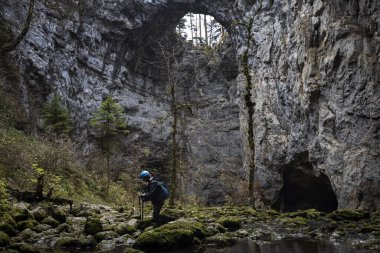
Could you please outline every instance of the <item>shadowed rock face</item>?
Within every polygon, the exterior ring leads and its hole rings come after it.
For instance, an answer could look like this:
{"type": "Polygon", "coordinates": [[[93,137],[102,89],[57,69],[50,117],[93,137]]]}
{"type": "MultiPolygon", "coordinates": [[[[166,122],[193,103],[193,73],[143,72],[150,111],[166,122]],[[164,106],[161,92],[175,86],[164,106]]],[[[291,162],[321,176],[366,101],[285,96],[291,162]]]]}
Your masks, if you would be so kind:
{"type": "MultiPolygon", "coordinates": [[[[154,157],[152,163],[167,167],[170,122],[164,123],[162,127],[152,123],[160,117],[165,117],[169,110],[163,79],[152,75],[149,69],[141,61],[147,54],[147,46],[173,27],[187,11],[212,15],[227,28],[231,36],[231,45],[227,46],[220,62],[207,64],[195,74],[193,80],[178,88],[179,100],[197,102],[205,105],[181,116],[181,133],[180,144],[183,149],[183,161],[188,171],[182,181],[184,191],[189,194],[198,194],[205,203],[223,203],[226,194],[236,197],[236,185],[247,179],[250,150],[249,138],[254,141],[255,175],[255,196],[257,206],[269,207],[277,203],[286,185],[298,185],[296,178],[305,175],[318,185],[330,185],[339,207],[374,209],[380,207],[380,142],[379,138],[380,120],[380,69],[379,65],[380,43],[380,3],[376,1],[355,0],[349,1],[296,0],[286,1],[255,1],[242,0],[230,1],[163,0],[107,1],[88,0],[80,4],[50,7],[38,3],[33,26],[18,52],[27,104],[32,108],[31,97],[37,94],[37,104],[43,102],[48,94],[58,91],[69,108],[75,121],[75,136],[82,138],[85,152],[89,149],[88,136],[92,134],[87,121],[104,96],[110,94],[126,108],[132,132],[126,141],[151,150],[154,157]],[[251,111],[243,101],[247,85],[247,75],[251,76],[251,111]],[[253,117],[253,135],[248,137],[248,118],[253,117]],[[234,66],[231,74],[226,76],[226,66],[234,66]]],[[[5,0],[0,5],[1,14],[17,29],[21,25],[26,6],[20,1],[5,0]]]]}

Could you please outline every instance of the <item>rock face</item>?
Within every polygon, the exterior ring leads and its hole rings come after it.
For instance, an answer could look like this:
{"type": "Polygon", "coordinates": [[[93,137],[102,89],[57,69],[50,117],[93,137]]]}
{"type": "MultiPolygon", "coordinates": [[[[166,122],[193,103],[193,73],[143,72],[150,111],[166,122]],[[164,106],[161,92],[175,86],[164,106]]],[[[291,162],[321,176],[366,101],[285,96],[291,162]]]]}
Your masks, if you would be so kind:
{"type": "MultiPolygon", "coordinates": [[[[346,207],[372,209],[380,207],[380,143],[379,138],[380,116],[380,67],[379,62],[380,46],[380,5],[379,1],[353,0],[306,0],[275,1],[221,0],[146,0],[68,1],[42,5],[38,1],[32,27],[17,53],[22,71],[22,83],[25,93],[25,104],[33,109],[31,98],[37,95],[37,102],[42,103],[52,92],[58,92],[68,107],[75,122],[75,136],[86,142],[92,133],[87,121],[106,95],[110,95],[121,103],[126,110],[132,131],[126,141],[154,153],[156,164],[165,167],[169,165],[170,120],[158,126],[157,119],[166,117],[170,110],[164,82],[141,60],[148,55],[147,46],[156,40],[166,31],[172,29],[184,14],[191,12],[213,15],[229,32],[233,47],[228,47],[220,60],[215,62],[208,60],[193,76],[193,80],[178,86],[178,100],[202,105],[181,113],[180,132],[181,159],[186,169],[181,182],[185,193],[199,195],[204,203],[223,203],[227,194],[236,199],[242,191],[237,190],[236,181],[241,185],[247,184],[249,173],[254,167],[254,199],[257,206],[291,210],[299,208],[322,207],[327,210],[346,207]],[[317,198],[318,192],[327,198],[317,198]]],[[[25,13],[26,1],[5,0],[0,5],[1,14],[17,31],[22,25],[22,17],[25,13]]]]}

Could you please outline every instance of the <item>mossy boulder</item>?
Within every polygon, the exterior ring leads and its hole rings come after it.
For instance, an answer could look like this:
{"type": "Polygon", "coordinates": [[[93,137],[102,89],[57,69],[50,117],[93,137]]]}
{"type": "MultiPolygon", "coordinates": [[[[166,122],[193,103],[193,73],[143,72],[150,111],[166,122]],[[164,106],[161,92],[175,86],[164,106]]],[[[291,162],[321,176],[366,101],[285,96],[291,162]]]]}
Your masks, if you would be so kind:
{"type": "Polygon", "coordinates": [[[236,230],[240,228],[241,226],[241,219],[239,217],[233,216],[226,216],[228,217],[223,217],[219,219],[218,218],[218,223],[219,223],[225,227],[226,228],[230,230],[236,230]]]}
{"type": "Polygon", "coordinates": [[[103,231],[102,222],[101,224],[100,218],[92,216],[90,218],[89,216],[86,220],[84,228],[86,236],[87,235],[94,235],[98,233],[103,231]]]}
{"type": "Polygon", "coordinates": [[[0,223],[0,231],[2,231],[6,233],[7,235],[11,236],[15,236],[17,235],[17,231],[15,229],[11,224],[5,222],[1,222],[3,223],[0,223]]]}
{"type": "Polygon", "coordinates": [[[57,209],[53,209],[52,216],[53,218],[61,223],[66,223],[67,219],[67,214],[62,210],[57,209]]]}
{"type": "Polygon", "coordinates": [[[236,237],[230,236],[226,233],[220,233],[213,236],[206,238],[206,242],[209,244],[211,244],[218,247],[224,247],[231,246],[237,243],[238,241],[238,239],[236,237]]]}
{"type": "Polygon", "coordinates": [[[21,253],[39,253],[40,251],[33,248],[34,247],[26,243],[14,243],[16,244],[12,244],[8,247],[11,249],[16,250],[21,253]]]}
{"type": "Polygon", "coordinates": [[[2,219],[1,217],[2,222],[10,224],[12,227],[17,228],[17,224],[16,222],[10,214],[6,213],[4,215],[3,213],[2,219]]]}
{"type": "Polygon", "coordinates": [[[308,219],[316,219],[320,217],[325,215],[325,213],[320,212],[315,209],[309,209],[305,210],[300,210],[293,212],[285,213],[281,214],[281,217],[287,217],[291,218],[300,217],[308,219]]]}
{"type": "Polygon", "coordinates": [[[96,243],[95,239],[91,236],[86,236],[88,237],[78,237],[80,238],[74,237],[63,237],[58,240],[55,246],[56,248],[63,249],[94,249],[92,248],[96,247],[96,243]]]}
{"type": "Polygon", "coordinates": [[[22,231],[28,228],[31,229],[38,225],[39,224],[36,220],[32,219],[28,219],[30,220],[21,221],[17,223],[17,226],[18,230],[22,231]]]}
{"type": "Polygon", "coordinates": [[[297,217],[292,218],[288,218],[288,217],[280,219],[280,223],[283,225],[287,226],[294,227],[306,226],[308,224],[308,220],[305,218],[297,216],[297,217]]]}
{"type": "Polygon", "coordinates": [[[342,209],[333,212],[327,215],[327,217],[338,221],[342,221],[346,220],[351,221],[356,221],[370,217],[368,216],[370,215],[366,212],[358,210],[348,209],[342,209]]]}
{"type": "Polygon", "coordinates": [[[98,242],[105,240],[108,240],[113,239],[119,237],[119,234],[115,233],[117,232],[111,231],[102,231],[104,232],[100,232],[95,235],[95,240],[98,242]]]}
{"type": "Polygon", "coordinates": [[[50,216],[46,218],[42,221],[41,220],[41,224],[45,224],[49,225],[54,228],[58,227],[60,224],[61,223],[52,217],[50,216]]]}
{"type": "Polygon", "coordinates": [[[41,208],[38,208],[34,210],[33,209],[32,214],[36,220],[40,222],[49,216],[48,215],[48,214],[45,209],[41,208]]]}
{"type": "Polygon", "coordinates": [[[16,222],[23,221],[27,220],[32,218],[32,214],[30,213],[28,209],[24,208],[14,208],[10,214],[11,216],[16,222]]]}
{"type": "Polygon", "coordinates": [[[9,234],[7,234],[4,232],[0,231],[0,247],[3,247],[9,245],[10,241],[10,239],[8,235],[9,234]]]}
{"type": "Polygon", "coordinates": [[[29,228],[27,228],[20,233],[20,238],[21,238],[25,241],[29,241],[29,239],[35,238],[37,237],[37,233],[29,228]]]}
{"type": "Polygon", "coordinates": [[[50,225],[46,224],[40,224],[36,226],[32,229],[38,233],[40,233],[44,231],[46,231],[52,228],[50,225]]]}
{"type": "Polygon", "coordinates": [[[129,248],[126,249],[122,252],[125,253],[144,253],[144,252],[137,249],[129,248]]]}
{"type": "Polygon", "coordinates": [[[124,223],[125,224],[121,224],[114,228],[114,231],[120,235],[130,234],[131,235],[137,231],[135,227],[129,225],[124,223]]]}
{"type": "Polygon", "coordinates": [[[155,229],[150,230],[143,233],[137,238],[135,245],[136,248],[141,249],[148,252],[159,249],[162,250],[168,250],[181,249],[186,248],[192,246],[195,238],[205,238],[205,233],[201,225],[201,224],[184,221],[178,221],[176,222],[169,223],[155,229]]]}

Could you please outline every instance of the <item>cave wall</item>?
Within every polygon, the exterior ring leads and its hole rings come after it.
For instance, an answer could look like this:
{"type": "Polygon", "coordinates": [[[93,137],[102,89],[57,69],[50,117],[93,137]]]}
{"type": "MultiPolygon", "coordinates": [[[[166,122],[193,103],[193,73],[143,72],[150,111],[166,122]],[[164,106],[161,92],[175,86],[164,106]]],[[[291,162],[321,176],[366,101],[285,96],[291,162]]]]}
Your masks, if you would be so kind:
{"type": "MultiPolygon", "coordinates": [[[[132,130],[128,142],[140,142],[142,147],[163,147],[156,157],[164,155],[169,136],[169,122],[161,128],[152,123],[156,118],[165,116],[170,108],[164,96],[164,84],[156,80],[143,69],[139,69],[139,56],[144,50],[144,45],[174,25],[183,15],[190,11],[213,15],[230,33],[234,49],[228,53],[234,55],[239,68],[238,75],[231,79],[216,70],[218,66],[199,72],[192,87],[184,86],[181,94],[198,101],[199,90],[205,92],[204,98],[211,99],[208,107],[195,110],[194,114],[203,120],[194,120],[188,114],[183,117],[182,145],[186,148],[185,156],[190,172],[184,180],[186,193],[200,194],[205,203],[223,203],[224,194],[235,187],[236,180],[226,180],[223,184],[221,178],[247,178],[250,162],[253,155],[255,167],[255,206],[266,208],[276,204],[284,186],[283,170],[302,170],[317,177],[321,172],[327,177],[337,198],[339,208],[347,207],[372,209],[380,207],[380,146],[379,136],[380,118],[379,65],[380,43],[380,2],[365,0],[291,0],[287,1],[167,0],[104,1],[88,0],[75,2],[70,9],[63,3],[51,8],[38,1],[32,28],[16,54],[23,72],[23,82],[26,106],[32,95],[40,95],[40,100],[57,90],[69,108],[75,121],[75,136],[86,142],[91,132],[88,125],[88,120],[105,95],[110,94],[125,107],[132,130]],[[242,99],[247,92],[247,76],[250,80],[249,92],[253,108],[248,108],[242,99]],[[248,136],[249,123],[253,129],[252,135],[248,136]],[[250,146],[250,141],[254,142],[254,151],[250,146]],[[308,166],[294,166],[294,164],[308,164],[308,166]]],[[[1,14],[18,30],[21,26],[26,1],[5,0],[0,5],[1,14]]]]}

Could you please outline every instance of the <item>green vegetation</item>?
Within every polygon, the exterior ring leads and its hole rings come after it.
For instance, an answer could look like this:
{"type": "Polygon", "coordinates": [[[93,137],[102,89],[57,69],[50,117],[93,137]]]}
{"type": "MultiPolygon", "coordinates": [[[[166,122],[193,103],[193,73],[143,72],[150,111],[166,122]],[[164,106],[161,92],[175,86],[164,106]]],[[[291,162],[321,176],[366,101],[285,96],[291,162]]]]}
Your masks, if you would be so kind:
{"type": "Polygon", "coordinates": [[[123,135],[127,135],[129,131],[125,114],[123,107],[112,99],[111,97],[107,97],[101,104],[97,112],[94,113],[90,122],[92,126],[96,129],[97,133],[97,139],[99,143],[102,150],[106,153],[107,177],[106,195],[109,196],[109,191],[111,180],[111,172],[110,159],[112,150],[114,146],[118,143],[120,139],[116,138],[123,135]]]}
{"type": "Polygon", "coordinates": [[[55,93],[52,100],[45,105],[42,116],[43,116],[45,129],[49,133],[55,134],[57,135],[68,134],[72,127],[71,126],[70,116],[68,110],[61,105],[61,99],[59,95],[55,93]]]}

